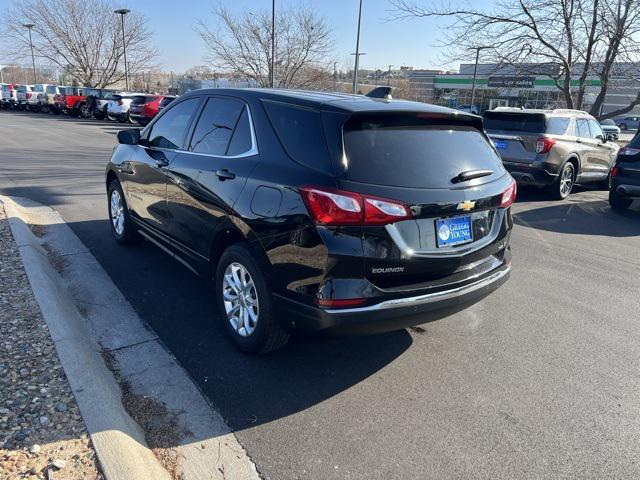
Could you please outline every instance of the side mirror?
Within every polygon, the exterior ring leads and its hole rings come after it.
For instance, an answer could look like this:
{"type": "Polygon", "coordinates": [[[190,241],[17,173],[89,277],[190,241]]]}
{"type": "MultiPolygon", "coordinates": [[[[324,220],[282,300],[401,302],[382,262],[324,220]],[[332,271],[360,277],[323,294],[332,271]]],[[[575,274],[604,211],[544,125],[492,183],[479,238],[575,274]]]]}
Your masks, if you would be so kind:
{"type": "Polygon", "coordinates": [[[140,129],[128,129],[119,131],[117,135],[119,143],[126,145],[137,145],[140,140],[140,129]]]}
{"type": "Polygon", "coordinates": [[[606,135],[606,139],[609,141],[615,141],[616,139],[616,135],[612,133],[610,133],[606,135]]]}
{"type": "Polygon", "coordinates": [[[597,134],[596,139],[599,139],[602,143],[606,143],[608,139],[607,136],[603,135],[598,135],[597,134]]]}

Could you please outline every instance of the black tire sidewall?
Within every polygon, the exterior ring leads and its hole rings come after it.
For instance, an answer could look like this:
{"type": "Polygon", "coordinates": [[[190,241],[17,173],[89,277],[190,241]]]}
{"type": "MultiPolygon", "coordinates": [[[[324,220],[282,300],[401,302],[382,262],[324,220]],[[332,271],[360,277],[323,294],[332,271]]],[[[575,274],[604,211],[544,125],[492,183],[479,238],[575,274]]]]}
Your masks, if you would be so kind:
{"type": "Polygon", "coordinates": [[[257,262],[248,248],[240,243],[228,248],[221,257],[216,269],[214,285],[220,318],[229,337],[238,349],[247,353],[258,353],[264,348],[269,336],[269,329],[274,327],[275,318],[271,291],[257,262]],[[247,269],[253,279],[258,297],[259,311],[258,320],[255,331],[247,337],[240,336],[233,328],[227,318],[223,300],[223,276],[228,265],[235,262],[239,263],[247,269]]]}

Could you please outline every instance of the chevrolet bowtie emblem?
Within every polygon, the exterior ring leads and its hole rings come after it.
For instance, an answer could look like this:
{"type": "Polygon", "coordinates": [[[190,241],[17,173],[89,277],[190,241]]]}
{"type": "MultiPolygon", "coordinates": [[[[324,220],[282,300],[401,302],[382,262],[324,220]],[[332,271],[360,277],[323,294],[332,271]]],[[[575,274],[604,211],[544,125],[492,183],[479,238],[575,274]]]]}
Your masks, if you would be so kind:
{"type": "Polygon", "coordinates": [[[458,204],[457,209],[458,210],[468,211],[472,210],[475,206],[476,202],[468,200],[458,204]]]}

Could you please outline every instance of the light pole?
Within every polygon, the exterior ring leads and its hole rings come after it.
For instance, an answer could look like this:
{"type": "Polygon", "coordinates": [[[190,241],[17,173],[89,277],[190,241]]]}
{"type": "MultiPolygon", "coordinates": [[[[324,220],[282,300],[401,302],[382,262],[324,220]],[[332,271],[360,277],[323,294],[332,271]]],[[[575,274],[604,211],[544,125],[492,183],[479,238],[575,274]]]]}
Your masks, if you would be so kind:
{"type": "Polygon", "coordinates": [[[388,77],[387,86],[390,86],[391,71],[391,67],[394,65],[388,65],[388,77]]]}
{"type": "Polygon", "coordinates": [[[128,9],[122,9],[118,9],[113,12],[121,16],[121,23],[123,46],[123,50],[125,73],[125,82],[126,90],[129,91],[129,80],[127,60],[126,51],[125,26],[125,16],[131,11],[128,9]]]}
{"type": "Polygon", "coordinates": [[[275,85],[275,0],[272,0],[272,15],[271,38],[271,72],[270,85],[273,89],[275,85]]]}
{"type": "Polygon", "coordinates": [[[337,91],[337,71],[336,67],[338,62],[334,61],[333,64],[333,87],[334,91],[337,91]]]}
{"type": "Polygon", "coordinates": [[[479,55],[481,50],[490,48],[486,46],[481,46],[477,47],[473,47],[469,50],[476,50],[476,57],[475,61],[473,78],[472,83],[472,91],[470,109],[470,113],[473,113],[473,108],[475,100],[475,90],[477,73],[477,69],[479,61],[479,55]]]}
{"type": "Polygon", "coordinates": [[[361,22],[362,4],[362,0],[360,0],[359,5],[359,9],[357,31],[356,47],[355,58],[355,66],[354,71],[352,93],[356,95],[357,89],[357,83],[359,64],[359,58],[361,54],[359,51],[360,32],[361,22]]]}
{"type": "Polygon", "coordinates": [[[35,27],[35,24],[29,23],[27,24],[23,24],[23,27],[27,28],[29,33],[29,40],[32,60],[33,74],[34,84],[36,84],[37,83],[37,79],[35,63],[34,51],[33,47],[32,38],[32,28],[35,27]]]}

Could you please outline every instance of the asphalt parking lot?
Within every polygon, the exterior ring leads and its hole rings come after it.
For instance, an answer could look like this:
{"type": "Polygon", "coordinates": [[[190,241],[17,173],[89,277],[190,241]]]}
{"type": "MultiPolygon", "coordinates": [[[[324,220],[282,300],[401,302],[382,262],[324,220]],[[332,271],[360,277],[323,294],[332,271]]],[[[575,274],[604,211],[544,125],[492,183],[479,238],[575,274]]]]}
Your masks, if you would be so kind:
{"type": "Polygon", "coordinates": [[[103,172],[120,124],[14,112],[0,111],[0,194],[28,197],[56,208],[98,260],[144,320],[152,326],[220,412],[267,480],[301,479],[518,478],[640,478],[640,332],[640,207],[619,214],[609,209],[606,192],[580,188],[565,202],[550,201],[538,190],[522,190],[513,210],[516,225],[512,235],[513,273],[508,283],[484,301],[457,315],[413,329],[385,335],[359,338],[298,340],[268,356],[248,357],[233,350],[215,316],[212,296],[195,276],[149,243],[136,248],[119,247],[111,238],[107,219],[103,172]]]}

